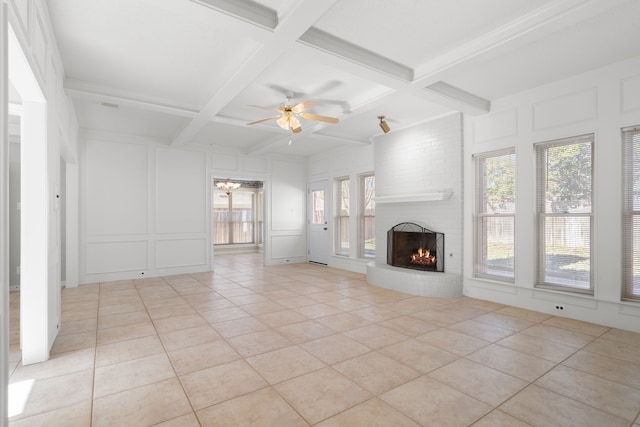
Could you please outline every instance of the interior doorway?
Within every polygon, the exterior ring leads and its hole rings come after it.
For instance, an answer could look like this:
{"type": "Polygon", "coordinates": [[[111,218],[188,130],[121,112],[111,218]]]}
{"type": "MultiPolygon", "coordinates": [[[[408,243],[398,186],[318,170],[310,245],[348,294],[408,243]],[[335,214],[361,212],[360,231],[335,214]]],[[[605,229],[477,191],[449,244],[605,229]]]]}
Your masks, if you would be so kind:
{"type": "MultiPolygon", "coordinates": [[[[2,76],[9,79],[2,84],[8,89],[6,99],[8,110],[16,109],[21,111],[19,130],[20,139],[19,198],[20,234],[19,240],[20,294],[20,346],[23,365],[46,361],[49,357],[49,352],[57,333],[60,317],[60,285],[55,279],[55,262],[49,262],[56,243],[52,238],[51,231],[52,209],[51,196],[55,191],[50,178],[55,171],[51,167],[48,156],[55,145],[48,142],[56,139],[48,137],[47,101],[14,31],[3,16],[3,25],[7,35],[7,72],[2,76]]],[[[4,195],[3,205],[9,207],[9,195],[4,195]]],[[[8,253],[3,255],[7,264],[10,257],[8,253]]],[[[8,155],[3,166],[9,168],[8,155]]],[[[8,121],[6,115],[3,120],[8,121]]]]}
{"type": "Polygon", "coordinates": [[[212,244],[214,251],[219,254],[259,252],[264,253],[265,237],[265,202],[264,181],[256,180],[222,178],[214,178],[212,184],[212,244]]]}

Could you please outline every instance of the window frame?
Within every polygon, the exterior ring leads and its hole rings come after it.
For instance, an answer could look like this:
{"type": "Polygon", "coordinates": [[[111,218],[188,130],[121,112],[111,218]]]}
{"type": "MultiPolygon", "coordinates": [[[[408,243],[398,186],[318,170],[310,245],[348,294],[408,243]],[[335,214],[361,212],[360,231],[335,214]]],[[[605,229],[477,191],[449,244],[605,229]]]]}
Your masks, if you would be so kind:
{"type": "Polygon", "coordinates": [[[371,259],[375,258],[375,172],[369,172],[358,175],[359,193],[359,211],[358,244],[358,253],[360,258],[371,259]],[[366,244],[365,233],[367,218],[373,218],[374,246],[372,253],[367,253],[366,244]],[[373,194],[371,199],[373,204],[373,215],[367,215],[366,210],[366,188],[365,181],[373,176],[373,194]]]}
{"type": "Polygon", "coordinates": [[[334,179],[335,197],[336,204],[335,221],[335,235],[334,254],[338,256],[350,256],[350,249],[351,245],[350,238],[351,196],[350,185],[350,176],[342,176],[334,179]],[[347,198],[346,197],[347,203],[346,209],[344,209],[343,201],[345,200],[342,193],[345,182],[348,191],[347,198]],[[342,221],[346,221],[346,229],[343,234],[342,221]],[[347,247],[343,249],[342,243],[345,239],[346,236],[347,247]]]}
{"type": "MultiPolygon", "coordinates": [[[[634,161],[640,166],[640,125],[621,129],[621,134],[623,146],[623,223],[622,230],[623,252],[623,279],[621,297],[622,300],[640,302],[640,289],[634,294],[634,240],[640,239],[639,235],[634,234],[635,231],[640,235],[640,230],[635,230],[634,229],[634,218],[640,218],[640,207],[634,210],[633,189],[634,177],[640,178],[640,167],[634,170],[634,161]],[[634,153],[637,153],[638,159],[634,158],[634,153]]],[[[638,244],[637,251],[640,252],[640,244],[638,244]]],[[[638,264],[635,268],[640,268],[638,264]]]]}
{"type": "Polygon", "coordinates": [[[475,154],[474,158],[476,177],[476,187],[474,231],[474,256],[473,275],[477,278],[493,280],[510,283],[515,283],[515,273],[516,269],[515,262],[516,216],[517,208],[515,205],[517,203],[516,194],[516,152],[515,147],[509,147],[503,149],[487,152],[475,154]],[[486,178],[484,165],[488,159],[502,157],[504,156],[513,156],[514,160],[513,172],[514,200],[514,208],[512,213],[490,213],[485,210],[486,202],[485,192],[486,186],[486,178]],[[486,261],[488,234],[485,227],[485,218],[512,218],[513,235],[512,233],[513,268],[489,266],[486,261]],[[492,274],[491,271],[496,273],[501,272],[506,274],[492,274]]]}
{"type": "Polygon", "coordinates": [[[535,144],[536,172],[536,218],[537,240],[536,245],[537,251],[536,288],[568,292],[580,294],[594,295],[594,187],[595,133],[586,134],[538,143],[535,144]],[[581,144],[590,143],[590,209],[589,213],[579,212],[572,213],[564,212],[546,212],[546,188],[547,176],[546,157],[547,149],[564,146],[581,144]],[[547,272],[546,267],[546,231],[545,222],[546,218],[589,218],[589,265],[588,288],[557,282],[546,281],[547,272]]]}

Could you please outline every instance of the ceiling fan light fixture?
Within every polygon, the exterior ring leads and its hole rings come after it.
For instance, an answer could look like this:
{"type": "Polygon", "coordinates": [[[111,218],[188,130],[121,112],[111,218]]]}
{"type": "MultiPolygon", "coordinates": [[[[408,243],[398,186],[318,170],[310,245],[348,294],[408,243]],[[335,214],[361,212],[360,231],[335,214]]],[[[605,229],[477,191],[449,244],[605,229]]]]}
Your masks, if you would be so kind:
{"type": "Polygon", "coordinates": [[[283,114],[277,121],[278,126],[279,126],[283,129],[288,130],[289,128],[289,117],[287,114],[283,114]]]}
{"type": "Polygon", "coordinates": [[[315,102],[311,100],[307,100],[291,106],[291,98],[292,94],[288,94],[286,103],[278,108],[266,107],[255,105],[248,105],[251,107],[259,108],[271,111],[279,112],[280,116],[273,116],[247,123],[247,125],[253,125],[272,120],[276,120],[277,125],[281,128],[299,134],[302,130],[300,119],[304,119],[336,124],[340,120],[336,118],[308,113],[304,112],[316,106],[315,102]]]}
{"type": "Polygon", "coordinates": [[[291,115],[289,119],[289,122],[291,130],[295,130],[296,129],[301,128],[301,124],[297,117],[296,117],[293,115],[291,115]]]}
{"type": "Polygon", "coordinates": [[[378,116],[378,119],[380,119],[379,127],[380,126],[384,133],[388,133],[391,130],[388,124],[385,120],[385,116],[384,115],[378,116]]]}

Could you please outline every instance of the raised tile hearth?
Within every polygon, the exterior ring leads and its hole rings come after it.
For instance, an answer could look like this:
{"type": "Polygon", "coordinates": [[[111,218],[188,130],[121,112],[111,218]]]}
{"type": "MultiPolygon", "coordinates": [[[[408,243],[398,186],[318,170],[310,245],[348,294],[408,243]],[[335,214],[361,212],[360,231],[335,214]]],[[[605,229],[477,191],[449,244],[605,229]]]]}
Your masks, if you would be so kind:
{"type": "Polygon", "coordinates": [[[371,262],[367,267],[367,282],[370,284],[418,296],[449,298],[459,297],[463,295],[463,288],[462,279],[460,274],[412,270],[384,265],[378,265],[371,262]]]}

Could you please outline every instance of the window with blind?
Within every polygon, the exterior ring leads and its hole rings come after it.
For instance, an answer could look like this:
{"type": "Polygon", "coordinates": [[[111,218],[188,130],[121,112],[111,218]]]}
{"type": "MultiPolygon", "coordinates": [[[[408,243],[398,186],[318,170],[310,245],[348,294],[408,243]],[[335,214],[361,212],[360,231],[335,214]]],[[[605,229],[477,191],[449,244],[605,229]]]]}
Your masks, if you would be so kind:
{"type": "Polygon", "coordinates": [[[587,293],[593,293],[591,260],[592,248],[592,229],[593,225],[592,204],[593,148],[594,138],[592,134],[536,144],[537,184],[538,249],[537,286],[587,293]]]}
{"type": "Polygon", "coordinates": [[[516,157],[514,148],[480,154],[475,156],[476,166],[476,215],[475,228],[476,236],[474,274],[477,277],[514,282],[514,272],[515,214],[516,210],[515,187],[515,163],[516,157]]]}
{"type": "Polygon", "coordinates": [[[624,149],[624,221],[623,225],[624,259],[624,278],[623,299],[629,299],[640,300],[640,126],[622,130],[624,149]]]}
{"type": "Polygon", "coordinates": [[[375,174],[367,174],[365,175],[360,175],[361,208],[360,235],[360,256],[367,258],[371,258],[375,257],[375,174]]]}
{"type": "Polygon", "coordinates": [[[350,247],[349,242],[349,236],[350,230],[349,226],[350,216],[350,181],[348,177],[343,177],[335,179],[336,197],[336,230],[335,251],[336,255],[349,256],[349,251],[350,247]]]}

